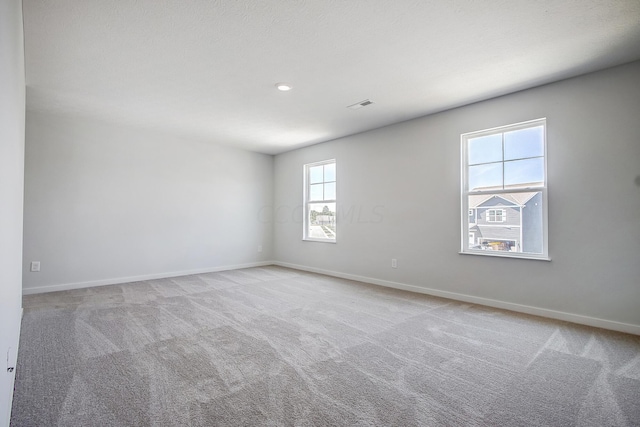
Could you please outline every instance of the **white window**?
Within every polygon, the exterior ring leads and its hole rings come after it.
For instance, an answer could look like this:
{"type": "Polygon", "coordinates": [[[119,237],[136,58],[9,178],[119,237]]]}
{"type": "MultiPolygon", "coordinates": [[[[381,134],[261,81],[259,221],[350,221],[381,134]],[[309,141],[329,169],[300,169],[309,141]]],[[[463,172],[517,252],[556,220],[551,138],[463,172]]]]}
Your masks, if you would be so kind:
{"type": "Polygon", "coordinates": [[[505,222],[506,220],[506,210],[502,209],[488,209],[487,212],[487,222],[505,222]]]}
{"type": "Polygon", "coordinates": [[[305,210],[303,239],[313,241],[336,242],[336,160],[328,160],[326,161],[308,164],[304,166],[304,204],[305,210]]]}
{"type": "Polygon", "coordinates": [[[462,178],[461,203],[462,253],[541,259],[548,259],[548,219],[546,165],[546,118],[487,130],[461,135],[462,178]],[[470,235],[470,223],[481,240],[474,241],[470,235]],[[478,211],[477,218],[472,218],[469,214],[472,209],[478,211]]]}

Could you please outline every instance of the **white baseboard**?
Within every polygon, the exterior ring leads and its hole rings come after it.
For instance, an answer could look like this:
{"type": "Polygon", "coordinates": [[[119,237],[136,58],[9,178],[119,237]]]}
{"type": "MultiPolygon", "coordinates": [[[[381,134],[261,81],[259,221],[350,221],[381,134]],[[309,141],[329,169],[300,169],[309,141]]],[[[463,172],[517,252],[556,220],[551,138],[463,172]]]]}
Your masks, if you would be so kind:
{"type": "Polygon", "coordinates": [[[199,274],[238,269],[273,265],[274,261],[262,261],[256,262],[207,268],[202,269],[151,274],[134,276],[114,278],[91,281],[61,284],[37,287],[23,288],[23,295],[28,295],[42,293],[61,291],[101,286],[118,284],[148,280],[158,279],[199,274]]]}
{"type": "Polygon", "coordinates": [[[518,312],[580,324],[611,330],[640,335],[640,325],[636,325],[564,312],[536,307],[485,298],[463,294],[395,282],[311,267],[276,261],[274,265],[336,277],[382,286],[410,291],[440,297],[518,312]]]}
{"type": "Polygon", "coordinates": [[[372,284],[392,288],[404,290],[440,297],[513,311],[611,330],[640,335],[640,325],[636,325],[564,312],[486,298],[401,283],[329,270],[277,261],[263,261],[257,262],[208,268],[195,270],[161,273],[99,280],[28,288],[23,288],[23,295],[60,291],[149,280],[246,268],[274,265],[372,284]]]}

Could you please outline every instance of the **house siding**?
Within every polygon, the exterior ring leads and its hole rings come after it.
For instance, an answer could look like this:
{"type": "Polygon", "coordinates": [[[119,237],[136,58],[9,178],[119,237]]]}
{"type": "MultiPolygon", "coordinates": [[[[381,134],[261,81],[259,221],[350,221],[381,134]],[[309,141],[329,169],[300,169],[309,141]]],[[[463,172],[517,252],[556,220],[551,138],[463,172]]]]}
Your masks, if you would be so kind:
{"type": "Polygon", "coordinates": [[[520,226],[520,215],[519,208],[509,203],[498,197],[494,197],[485,202],[477,208],[478,212],[478,225],[483,225],[494,226],[497,224],[504,226],[520,226]],[[504,209],[506,212],[506,221],[497,223],[488,221],[488,209],[504,209]]]}
{"type": "Polygon", "coordinates": [[[542,193],[539,193],[528,201],[523,209],[523,223],[525,226],[523,229],[523,239],[522,248],[523,252],[534,253],[543,253],[543,234],[541,231],[543,227],[542,197],[542,193]]]}
{"type": "Polygon", "coordinates": [[[478,243],[478,239],[497,240],[503,241],[506,240],[515,242],[518,250],[522,247],[521,236],[521,227],[520,210],[519,206],[515,205],[511,202],[496,196],[487,200],[477,207],[477,224],[468,230],[475,233],[475,240],[474,244],[478,243]],[[488,222],[489,209],[503,209],[505,212],[505,221],[501,222],[488,222]]]}

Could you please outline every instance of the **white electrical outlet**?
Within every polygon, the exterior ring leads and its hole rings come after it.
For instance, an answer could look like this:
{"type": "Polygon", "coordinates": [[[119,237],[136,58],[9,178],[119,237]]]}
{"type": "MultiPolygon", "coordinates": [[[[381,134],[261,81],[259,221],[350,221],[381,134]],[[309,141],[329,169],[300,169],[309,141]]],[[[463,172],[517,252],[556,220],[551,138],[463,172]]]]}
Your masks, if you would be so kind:
{"type": "Polygon", "coordinates": [[[263,248],[262,250],[262,245],[259,245],[257,251],[257,252],[261,253],[259,252],[262,252],[263,248]]]}
{"type": "Polygon", "coordinates": [[[38,261],[32,261],[30,267],[30,271],[33,272],[39,272],[40,270],[40,262],[38,261]]]}
{"type": "Polygon", "coordinates": [[[7,351],[7,371],[8,373],[12,373],[14,371],[15,367],[15,362],[14,364],[15,359],[15,355],[13,350],[10,346],[7,351]]]}
{"type": "Polygon", "coordinates": [[[392,259],[391,262],[391,267],[393,268],[397,268],[397,259],[392,259]]]}

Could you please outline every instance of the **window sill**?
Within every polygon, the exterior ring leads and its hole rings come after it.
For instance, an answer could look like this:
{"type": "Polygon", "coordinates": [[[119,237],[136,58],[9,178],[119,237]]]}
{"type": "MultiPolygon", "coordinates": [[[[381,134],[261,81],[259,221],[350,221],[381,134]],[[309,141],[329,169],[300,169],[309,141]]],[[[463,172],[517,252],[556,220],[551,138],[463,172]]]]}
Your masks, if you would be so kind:
{"type": "Polygon", "coordinates": [[[331,240],[327,239],[321,239],[307,238],[303,238],[302,241],[315,242],[325,243],[329,243],[336,244],[336,240],[335,239],[331,240]]]}
{"type": "Polygon", "coordinates": [[[475,255],[492,257],[505,258],[511,258],[531,260],[544,261],[550,262],[551,258],[547,256],[530,255],[519,253],[511,253],[505,252],[501,253],[497,253],[497,251],[460,251],[459,254],[464,255],[475,255]]]}

